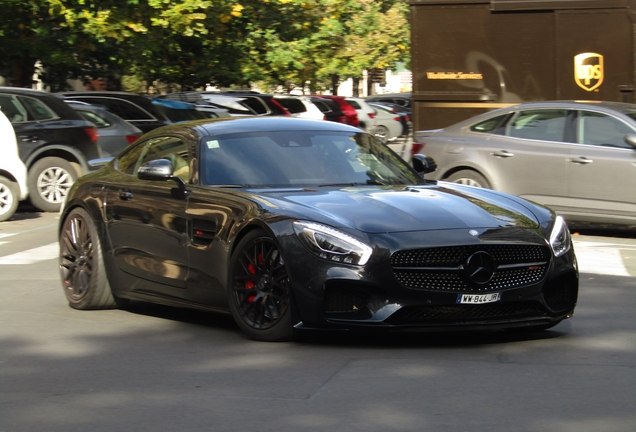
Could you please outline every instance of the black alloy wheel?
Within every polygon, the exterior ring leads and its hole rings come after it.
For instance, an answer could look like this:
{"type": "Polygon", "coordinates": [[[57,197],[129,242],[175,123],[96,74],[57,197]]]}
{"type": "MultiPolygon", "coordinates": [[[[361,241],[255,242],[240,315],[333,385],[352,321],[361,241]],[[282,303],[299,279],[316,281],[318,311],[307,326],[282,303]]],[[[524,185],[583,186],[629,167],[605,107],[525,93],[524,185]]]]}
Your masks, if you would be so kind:
{"type": "Polygon", "coordinates": [[[64,221],[60,235],[60,255],[59,259],[61,280],[64,291],[70,306],[76,309],[107,309],[115,307],[115,300],[112,294],[105,270],[100,242],[95,225],[87,211],[81,208],[75,208],[69,214],[64,221]]]}
{"type": "Polygon", "coordinates": [[[231,312],[238,326],[249,336],[254,339],[264,341],[282,341],[291,340],[293,333],[291,318],[291,284],[282,254],[278,247],[264,231],[258,230],[249,233],[240,241],[232,257],[230,273],[230,284],[228,292],[231,312]]]}

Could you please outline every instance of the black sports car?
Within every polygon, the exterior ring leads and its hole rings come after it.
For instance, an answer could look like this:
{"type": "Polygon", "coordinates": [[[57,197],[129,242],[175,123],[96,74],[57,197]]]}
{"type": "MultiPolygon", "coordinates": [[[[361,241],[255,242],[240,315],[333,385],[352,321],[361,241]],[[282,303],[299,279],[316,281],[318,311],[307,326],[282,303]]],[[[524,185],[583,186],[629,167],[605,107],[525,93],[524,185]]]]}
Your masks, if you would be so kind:
{"type": "Polygon", "coordinates": [[[420,154],[410,166],[370,135],[356,128],[332,122],[270,117],[203,120],[165,127],[149,132],[98,171],[80,178],[72,187],[59,220],[61,282],[71,307],[79,309],[123,307],[129,299],[230,313],[241,329],[255,340],[290,340],[295,329],[315,328],[338,329],[549,328],[572,315],[578,295],[578,269],[567,226],[553,211],[511,195],[452,183],[425,181],[419,173],[430,171],[432,164],[420,154]]]}

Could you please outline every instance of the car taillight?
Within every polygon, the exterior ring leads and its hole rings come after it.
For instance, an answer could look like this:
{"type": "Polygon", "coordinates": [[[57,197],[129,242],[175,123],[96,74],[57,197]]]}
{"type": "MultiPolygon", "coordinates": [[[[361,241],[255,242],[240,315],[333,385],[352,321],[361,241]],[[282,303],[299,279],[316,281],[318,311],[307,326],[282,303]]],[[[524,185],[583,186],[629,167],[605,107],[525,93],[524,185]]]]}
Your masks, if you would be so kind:
{"type": "Polygon", "coordinates": [[[325,115],[323,115],[323,120],[327,120],[327,116],[325,115]]]}
{"type": "Polygon", "coordinates": [[[376,115],[376,113],[368,113],[369,118],[373,119],[376,115]]]}
{"type": "Polygon", "coordinates": [[[425,147],[425,143],[418,143],[414,142],[412,145],[411,151],[411,155],[413,155],[417,154],[425,147]]]}
{"type": "Polygon", "coordinates": [[[94,143],[98,141],[99,135],[97,129],[94,127],[85,127],[84,130],[86,134],[89,138],[92,143],[94,143]]]}
{"type": "Polygon", "coordinates": [[[401,119],[401,117],[397,116],[399,117],[395,117],[394,120],[399,122],[403,121],[401,119]]]}
{"type": "Polygon", "coordinates": [[[405,115],[405,119],[407,123],[408,122],[410,121],[410,117],[407,115],[405,115]]]}
{"type": "Polygon", "coordinates": [[[128,135],[127,134],[126,139],[130,145],[131,144],[133,143],[141,136],[137,135],[128,135]]]}

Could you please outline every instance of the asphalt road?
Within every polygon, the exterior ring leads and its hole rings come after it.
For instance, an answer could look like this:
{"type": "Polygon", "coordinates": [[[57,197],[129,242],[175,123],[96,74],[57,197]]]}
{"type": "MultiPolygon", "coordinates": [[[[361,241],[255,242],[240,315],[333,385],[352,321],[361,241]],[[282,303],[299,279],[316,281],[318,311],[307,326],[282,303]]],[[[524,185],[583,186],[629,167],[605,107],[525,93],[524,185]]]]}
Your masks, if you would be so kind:
{"type": "Polygon", "coordinates": [[[264,343],[247,340],[229,317],[137,303],[128,311],[76,311],[67,306],[57,274],[56,214],[21,212],[17,220],[0,223],[0,432],[49,431],[409,431],[636,432],[636,235],[575,235],[575,245],[581,268],[581,290],[575,316],[548,331],[522,334],[506,332],[419,334],[367,337],[343,334],[311,334],[294,343],[264,343]]]}

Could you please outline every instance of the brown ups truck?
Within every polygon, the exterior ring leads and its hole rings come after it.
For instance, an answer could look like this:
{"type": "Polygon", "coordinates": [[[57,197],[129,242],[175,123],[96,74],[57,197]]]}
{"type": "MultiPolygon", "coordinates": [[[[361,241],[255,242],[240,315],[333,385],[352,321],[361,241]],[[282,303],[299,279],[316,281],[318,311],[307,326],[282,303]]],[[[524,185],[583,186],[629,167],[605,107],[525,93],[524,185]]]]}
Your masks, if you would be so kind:
{"type": "Polygon", "coordinates": [[[414,131],[444,127],[488,110],[522,102],[549,100],[598,100],[636,102],[634,91],[635,78],[636,0],[410,0],[411,12],[414,131]]]}

